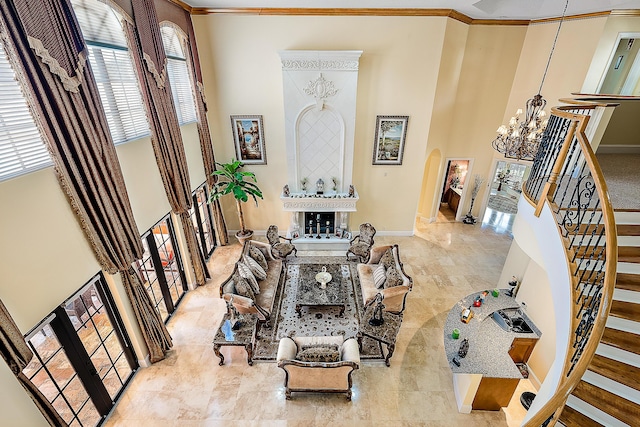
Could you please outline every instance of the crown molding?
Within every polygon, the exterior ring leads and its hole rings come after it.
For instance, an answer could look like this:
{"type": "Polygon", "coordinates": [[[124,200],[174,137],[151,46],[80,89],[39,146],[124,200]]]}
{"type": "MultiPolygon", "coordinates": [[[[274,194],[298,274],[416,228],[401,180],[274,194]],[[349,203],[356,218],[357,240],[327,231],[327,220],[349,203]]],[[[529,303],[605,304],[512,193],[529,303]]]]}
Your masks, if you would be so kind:
{"type": "Polygon", "coordinates": [[[165,0],[168,2],[174,4],[183,9],[189,12],[189,13],[193,13],[193,7],[187,4],[180,0],[165,0]]]}

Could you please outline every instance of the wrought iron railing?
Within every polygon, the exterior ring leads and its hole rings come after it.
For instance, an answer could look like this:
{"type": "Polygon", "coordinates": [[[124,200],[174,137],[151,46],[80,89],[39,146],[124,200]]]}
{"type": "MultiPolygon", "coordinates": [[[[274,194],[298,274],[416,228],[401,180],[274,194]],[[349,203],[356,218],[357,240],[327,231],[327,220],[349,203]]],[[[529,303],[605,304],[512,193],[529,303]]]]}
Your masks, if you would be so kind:
{"type": "Polygon", "coordinates": [[[554,108],[529,177],[523,187],[525,197],[536,209],[537,217],[547,203],[555,216],[559,232],[563,241],[572,276],[572,297],[573,333],[563,372],[563,376],[553,397],[526,423],[528,427],[553,425],[560,414],[568,397],[580,380],[591,360],[602,335],[610,307],[615,283],[617,256],[617,239],[613,212],[603,176],[585,133],[586,126],[597,105],[577,105],[554,108]]]}

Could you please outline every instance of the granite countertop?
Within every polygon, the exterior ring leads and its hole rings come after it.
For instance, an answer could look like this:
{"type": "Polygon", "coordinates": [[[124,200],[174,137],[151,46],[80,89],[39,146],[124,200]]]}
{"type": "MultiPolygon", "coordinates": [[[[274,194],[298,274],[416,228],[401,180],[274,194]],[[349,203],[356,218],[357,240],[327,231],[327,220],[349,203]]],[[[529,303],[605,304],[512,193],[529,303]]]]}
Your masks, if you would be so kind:
{"type": "Polygon", "coordinates": [[[462,310],[471,306],[473,302],[482,292],[473,293],[464,298],[454,305],[447,317],[444,328],[444,343],[446,356],[453,373],[481,374],[488,377],[501,378],[523,378],[508,352],[514,338],[540,338],[541,333],[522,309],[523,319],[533,328],[533,333],[518,333],[505,331],[493,320],[492,315],[496,310],[507,308],[521,308],[515,299],[505,295],[506,289],[500,289],[499,297],[494,297],[489,293],[481,307],[471,307],[474,316],[467,325],[460,320],[462,310]],[[469,342],[469,349],[466,358],[461,358],[457,355],[460,344],[465,337],[469,342]],[[459,339],[452,339],[452,331],[455,327],[461,331],[459,339]],[[455,355],[461,366],[457,366],[451,361],[455,355]]]}

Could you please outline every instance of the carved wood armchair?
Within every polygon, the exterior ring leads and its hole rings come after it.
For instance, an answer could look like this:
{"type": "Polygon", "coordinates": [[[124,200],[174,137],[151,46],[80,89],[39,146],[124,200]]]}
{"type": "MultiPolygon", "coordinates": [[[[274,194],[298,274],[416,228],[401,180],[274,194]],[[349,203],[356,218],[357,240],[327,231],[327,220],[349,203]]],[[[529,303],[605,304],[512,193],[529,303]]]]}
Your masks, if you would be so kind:
{"type": "Polygon", "coordinates": [[[350,253],[357,257],[360,262],[367,263],[370,255],[370,250],[374,243],[374,237],[376,233],[376,229],[369,223],[360,224],[360,233],[351,240],[351,245],[347,251],[346,255],[348,260],[350,253]]]}
{"type": "Polygon", "coordinates": [[[278,258],[283,259],[293,252],[294,256],[297,256],[297,250],[291,242],[292,239],[286,238],[279,235],[278,228],[276,225],[270,225],[267,231],[266,236],[267,240],[271,246],[273,255],[278,258]],[[288,242],[282,242],[281,240],[284,240],[288,242]]]}

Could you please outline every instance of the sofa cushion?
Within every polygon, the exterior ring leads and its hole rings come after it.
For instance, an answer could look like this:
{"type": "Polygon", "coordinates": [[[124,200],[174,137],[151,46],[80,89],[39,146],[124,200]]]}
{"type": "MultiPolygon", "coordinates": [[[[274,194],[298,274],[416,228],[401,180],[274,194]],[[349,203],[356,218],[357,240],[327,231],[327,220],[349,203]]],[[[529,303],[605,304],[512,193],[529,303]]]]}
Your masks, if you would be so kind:
{"type": "Polygon", "coordinates": [[[327,363],[340,361],[340,355],[339,346],[334,344],[319,344],[315,345],[303,346],[301,350],[297,353],[296,358],[297,360],[307,362],[322,362],[327,363]]]}
{"type": "Polygon", "coordinates": [[[238,261],[237,266],[238,272],[241,277],[247,280],[247,281],[251,287],[254,294],[257,295],[261,292],[257,281],[254,275],[249,267],[245,263],[238,261]]]}
{"type": "Polygon", "coordinates": [[[236,276],[235,281],[234,279],[235,285],[235,292],[239,295],[244,296],[251,299],[255,301],[255,295],[250,284],[242,277],[236,276]]]}
{"type": "Polygon", "coordinates": [[[393,253],[393,252],[392,248],[388,248],[382,256],[379,263],[384,265],[387,270],[391,267],[395,267],[396,263],[393,253]]]}
{"type": "Polygon", "coordinates": [[[250,269],[253,274],[257,280],[265,280],[267,276],[264,268],[255,260],[249,256],[245,255],[243,258],[245,263],[250,269]]]}
{"type": "Polygon", "coordinates": [[[258,248],[250,244],[249,243],[249,247],[248,252],[250,257],[260,264],[261,267],[266,271],[268,267],[266,259],[262,251],[258,248]]]}
{"type": "Polygon", "coordinates": [[[222,294],[232,294],[236,293],[235,290],[235,284],[233,279],[229,279],[223,286],[222,292],[224,293],[222,294]]]}
{"type": "Polygon", "coordinates": [[[267,275],[267,278],[259,283],[260,289],[260,294],[256,296],[256,303],[270,312],[272,311],[275,299],[275,294],[280,281],[283,268],[283,262],[280,260],[268,260],[268,267],[266,271],[267,275]]]}
{"type": "Polygon", "coordinates": [[[397,286],[403,284],[403,278],[395,267],[394,265],[386,270],[386,279],[384,283],[384,289],[389,288],[397,286]]]}
{"type": "Polygon", "coordinates": [[[383,264],[379,264],[373,271],[373,278],[375,286],[378,289],[382,289],[384,285],[386,278],[386,269],[384,265],[383,264]]]}

